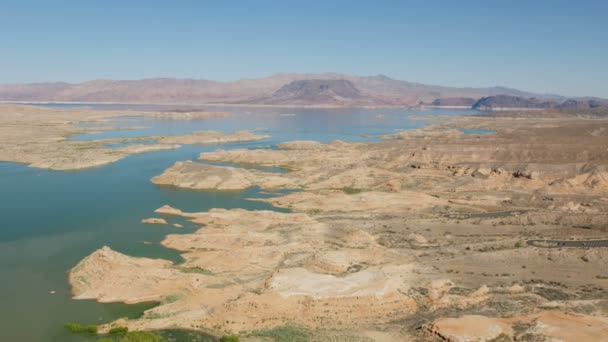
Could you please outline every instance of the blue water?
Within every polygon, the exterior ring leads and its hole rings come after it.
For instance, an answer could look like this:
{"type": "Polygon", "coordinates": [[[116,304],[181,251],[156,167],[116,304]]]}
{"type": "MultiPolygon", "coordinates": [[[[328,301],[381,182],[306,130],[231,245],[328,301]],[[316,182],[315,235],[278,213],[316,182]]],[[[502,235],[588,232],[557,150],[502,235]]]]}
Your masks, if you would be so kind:
{"type": "Polygon", "coordinates": [[[184,134],[204,130],[215,130],[225,132],[231,132],[237,130],[256,130],[261,134],[268,134],[273,137],[265,142],[268,146],[282,141],[291,140],[315,140],[323,142],[328,142],[333,140],[354,141],[377,141],[379,135],[388,134],[401,129],[411,129],[423,126],[429,122],[421,120],[409,120],[413,116],[443,116],[460,115],[478,112],[470,110],[444,110],[436,109],[424,111],[411,111],[400,109],[306,109],[252,108],[236,108],[212,107],[207,110],[212,111],[227,111],[233,113],[232,117],[224,118],[214,118],[203,120],[178,120],[137,117],[122,117],[123,121],[111,122],[111,126],[126,128],[136,126],[146,128],[137,130],[126,130],[104,131],[93,134],[83,134],[71,138],[77,140],[91,140],[111,138],[125,138],[158,135],[171,135],[184,134]]]}
{"type": "Polygon", "coordinates": [[[482,129],[458,129],[462,132],[466,134],[475,135],[482,135],[493,134],[496,132],[492,130],[482,129]]]}
{"type": "MultiPolygon", "coordinates": [[[[100,304],[93,301],[76,301],[71,299],[66,279],[68,270],[84,257],[104,245],[129,255],[162,258],[178,262],[182,259],[177,252],[163,248],[158,243],[167,233],[190,233],[197,228],[183,219],[171,218],[169,222],[185,224],[182,229],[161,225],[146,225],[139,223],[142,219],[155,216],[153,210],[166,204],[188,211],[203,211],[213,208],[275,209],[264,203],[247,201],[246,198],[270,196],[254,188],[243,191],[195,191],[155,186],[148,180],[179,160],[196,160],[200,152],[218,149],[274,147],[280,141],[309,139],[325,142],[338,139],[348,141],[376,141],[379,135],[422,126],[425,121],[409,120],[409,116],[466,114],[472,111],[438,110],[418,112],[395,109],[342,109],[338,110],[238,108],[234,117],[217,119],[185,121],[130,117],[112,125],[145,126],[145,129],[108,131],[95,135],[79,135],[73,139],[92,139],[187,133],[200,130],[218,130],[228,132],[236,130],[263,128],[262,133],[273,135],[270,139],[253,142],[210,146],[186,145],[179,149],[135,155],[103,167],[79,171],[63,172],[34,169],[12,163],[0,163],[0,280],[0,293],[2,297],[0,308],[0,341],[81,341],[83,337],[67,334],[62,327],[65,322],[101,323],[125,316],[136,316],[152,304],[127,305],[119,304],[100,304]],[[287,117],[279,114],[296,114],[287,117]]],[[[279,172],[283,170],[270,168],[265,170],[279,172]]]]}

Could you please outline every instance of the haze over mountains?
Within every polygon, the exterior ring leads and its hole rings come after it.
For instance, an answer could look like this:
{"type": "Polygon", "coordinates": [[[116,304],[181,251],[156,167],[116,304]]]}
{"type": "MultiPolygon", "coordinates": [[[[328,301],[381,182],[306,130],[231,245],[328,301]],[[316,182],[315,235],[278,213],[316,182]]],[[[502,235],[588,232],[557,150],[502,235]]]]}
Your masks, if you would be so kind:
{"type": "Polygon", "coordinates": [[[297,105],[326,106],[413,106],[422,103],[430,104],[437,100],[459,105],[468,104],[483,97],[498,95],[505,95],[521,97],[534,97],[551,100],[559,97],[548,95],[540,95],[503,87],[477,88],[459,88],[428,85],[397,80],[382,75],[372,76],[359,76],[331,73],[319,74],[277,74],[269,77],[256,79],[245,79],[229,82],[188,79],[162,78],[135,80],[96,80],[75,84],[61,82],[53,83],[12,84],[0,85],[0,101],[100,102],[105,103],[201,104],[297,105]]]}

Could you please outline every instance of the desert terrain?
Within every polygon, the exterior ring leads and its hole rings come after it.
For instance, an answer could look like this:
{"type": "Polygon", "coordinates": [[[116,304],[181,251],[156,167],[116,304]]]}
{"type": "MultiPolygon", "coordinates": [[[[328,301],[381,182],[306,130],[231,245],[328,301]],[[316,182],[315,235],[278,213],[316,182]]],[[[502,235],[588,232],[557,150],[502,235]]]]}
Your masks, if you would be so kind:
{"type": "MultiPolygon", "coordinates": [[[[216,335],[237,334],[245,341],[268,341],[264,332],[289,328],[314,341],[598,341],[608,335],[608,120],[568,114],[555,115],[504,113],[494,116],[469,116],[446,118],[425,128],[385,135],[382,142],[366,143],[295,141],[279,144],[277,149],[254,149],[218,150],[201,154],[199,160],[178,162],[151,180],[155,185],[199,190],[234,191],[256,186],[276,195],[262,200],[289,212],[214,209],[203,212],[187,212],[165,205],[141,220],[156,224],[174,224],[174,218],[187,218],[200,227],[195,233],[168,235],[160,244],[182,252],[183,263],[123,255],[106,245],[80,261],[68,274],[74,298],[127,303],[155,301],[160,303],[138,319],[123,319],[101,326],[101,332],[122,325],[132,330],[183,329],[202,330],[216,335]],[[252,165],[283,168],[285,172],[277,173],[246,167],[252,165]],[[492,134],[464,134],[463,129],[491,130],[492,134]]],[[[45,134],[48,147],[67,142],[58,137],[74,127],[59,124],[45,134]]],[[[192,137],[161,137],[158,147],[191,142],[192,137]]],[[[31,153],[35,158],[18,160],[34,167],[44,166],[44,155],[31,153]]],[[[3,144],[3,158],[13,152],[3,144]]]]}
{"type": "Polygon", "coordinates": [[[189,134],[168,136],[145,136],[141,137],[82,140],[70,140],[71,137],[81,134],[93,134],[105,131],[123,129],[138,129],[142,127],[113,126],[114,122],[121,121],[123,116],[151,116],[157,118],[176,120],[201,120],[226,117],[228,113],[216,112],[191,112],[183,111],[163,112],[107,111],[88,109],[60,109],[6,104],[0,106],[0,161],[17,162],[36,168],[56,170],[75,170],[96,167],[112,163],[134,154],[179,148],[181,144],[215,144],[259,140],[268,137],[243,131],[227,133],[212,131],[202,131],[189,134]],[[116,148],[108,147],[112,144],[124,144],[116,148]]]}

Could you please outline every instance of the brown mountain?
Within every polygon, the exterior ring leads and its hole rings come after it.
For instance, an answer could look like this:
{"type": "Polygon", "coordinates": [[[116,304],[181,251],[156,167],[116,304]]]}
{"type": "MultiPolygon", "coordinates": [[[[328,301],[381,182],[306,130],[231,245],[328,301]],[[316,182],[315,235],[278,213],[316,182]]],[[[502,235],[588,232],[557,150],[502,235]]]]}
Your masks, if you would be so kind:
{"type": "Polygon", "coordinates": [[[363,96],[357,87],[352,82],[341,79],[324,80],[313,79],[311,80],[301,80],[293,81],[283,86],[276,91],[269,97],[251,101],[252,102],[258,104],[285,105],[305,105],[309,104],[324,105],[354,105],[375,104],[370,99],[363,96]]]}
{"type": "Polygon", "coordinates": [[[319,74],[278,74],[264,78],[222,82],[206,80],[163,78],[136,80],[96,80],[77,84],[63,83],[9,84],[0,85],[0,101],[24,101],[85,102],[118,103],[196,104],[258,104],[281,105],[342,105],[346,106],[369,105],[399,105],[412,106],[422,102],[428,103],[441,98],[472,98],[476,100],[485,97],[501,94],[528,97],[536,95],[512,89],[499,87],[487,88],[455,88],[420,84],[397,80],[382,75],[374,76],[359,76],[331,73],[319,74]]]}

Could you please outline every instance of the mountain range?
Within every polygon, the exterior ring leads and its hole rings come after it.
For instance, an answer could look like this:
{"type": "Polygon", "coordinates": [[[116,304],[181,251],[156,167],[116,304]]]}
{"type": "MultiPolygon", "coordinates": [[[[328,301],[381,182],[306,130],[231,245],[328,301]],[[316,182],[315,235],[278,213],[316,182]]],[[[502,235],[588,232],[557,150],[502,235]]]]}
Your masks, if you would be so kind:
{"type": "Polygon", "coordinates": [[[284,73],[262,78],[224,82],[198,79],[159,78],[136,80],[96,80],[80,83],[68,83],[62,82],[50,83],[6,84],[0,85],[0,101],[35,102],[84,102],[109,103],[187,104],[197,105],[210,104],[268,105],[292,106],[415,106],[423,103],[431,105],[464,105],[468,106],[482,98],[503,95],[528,98],[532,97],[546,101],[562,101],[566,99],[553,95],[541,95],[503,87],[473,88],[459,88],[420,84],[393,79],[383,75],[371,76],[360,76],[331,73],[309,74],[288,74],[284,73]]]}
{"type": "Polygon", "coordinates": [[[509,109],[576,109],[591,109],[603,107],[608,107],[608,100],[593,98],[584,98],[560,100],[541,99],[533,97],[532,98],[504,95],[497,95],[495,96],[485,97],[480,99],[471,106],[473,109],[484,110],[509,109]]]}

